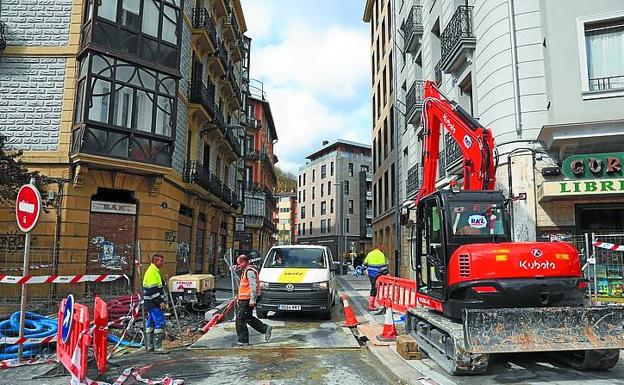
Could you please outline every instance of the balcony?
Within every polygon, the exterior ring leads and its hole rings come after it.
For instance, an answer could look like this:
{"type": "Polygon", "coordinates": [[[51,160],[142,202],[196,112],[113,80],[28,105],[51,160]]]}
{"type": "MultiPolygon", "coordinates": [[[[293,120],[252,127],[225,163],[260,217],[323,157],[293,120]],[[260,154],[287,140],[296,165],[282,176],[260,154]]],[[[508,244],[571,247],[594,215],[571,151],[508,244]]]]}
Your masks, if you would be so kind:
{"type": "Polygon", "coordinates": [[[367,182],[372,182],[373,178],[373,176],[372,172],[366,172],[365,178],[367,182]]]}
{"type": "Polygon", "coordinates": [[[372,219],[373,217],[373,210],[371,209],[366,209],[366,218],[368,219],[372,219]]]}
{"type": "Polygon", "coordinates": [[[217,176],[209,171],[202,163],[196,161],[192,161],[187,164],[185,179],[185,182],[198,185],[230,206],[234,208],[240,207],[240,203],[235,193],[225,185],[223,183],[217,176]]]}
{"type": "Polygon", "coordinates": [[[367,226],[366,229],[366,237],[368,238],[372,238],[373,235],[372,226],[367,226]]]}
{"type": "Polygon", "coordinates": [[[445,143],[444,150],[440,151],[439,164],[439,171],[440,179],[446,175],[446,171],[453,168],[461,163],[462,157],[461,148],[451,136],[447,135],[445,137],[445,143]]]}
{"type": "Polygon", "coordinates": [[[277,229],[274,223],[265,217],[263,221],[263,227],[267,229],[273,233],[277,233],[277,229]]]}
{"type": "Polygon", "coordinates": [[[193,43],[199,48],[201,52],[213,52],[217,47],[217,33],[208,10],[204,8],[194,8],[192,12],[192,22],[193,26],[192,35],[193,43]]]}
{"type": "Polygon", "coordinates": [[[450,73],[459,68],[465,62],[467,58],[471,57],[476,45],[476,39],[473,33],[472,6],[459,6],[441,35],[441,68],[445,73],[450,73]]]}
{"type": "Polygon", "coordinates": [[[422,6],[418,5],[413,5],[407,17],[401,27],[404,39],[404,51],[415,54],[421,45],[421,39],[423,34],[422,15],[422,6]]]}
{"type": "Polygon", "coordinates": [[[434,71],[436,85],[438,88],[442,86],[442,76],[441,61],[439,61],[436,65],[434,71]]]}
{"type": "Polygon", "coordinates": [[[406,95],[406,106],[407,114],[406,116],[407,122],[417,126],[420,121],[424,98],[424,86],[425,82],[421,80],[416,80],[412,85],[406,95]]]}
{"type": "Polygon", "coordinates": [[[368,200],[372,200],[373,198],[373,193],[371,191],[367,191],[366,194],[366,199],[368,200]]]}
{"type": "Polygon", "coordinates": [[[234,133],[232,129],[227,129],[226,132],[226,139],[229,144],[234,152],[235,152],[237,156],[241,157],[241,146],[240,142],[234,133]]]}
{"type": "Polygon", "coordinates": [[[225,86],[224,88],[231,94],[233,98],[236,102],[238,107],[242,107],[241,94],[237,79],[234,72],[234,68],[231,64],[227,70],[227,74],[221,77],[225,86]]]}
{"type": "Polygon", "coordinates": [[[225,127],[225,121],[222,113],[215,101],[215,86],[210,83],[207,87],[200,81],[195,81],[191,83],[189,90],[189,99],[190,103],[189,108],[189,113],[202,121],[209,121],[219,127],[225,127]]]}
{"type": "Polygon", "coordinates": [[[417,192],[420,186],[419,179],[419,166],[420,165],[416,164],[408,170],[408,174],[406,182],[406,195],[409,199],[417,192]]]}
{"type": "Polygon", "coordinates": [[[0,21],[0,51],[4,50],[6,47],[6,41],[5,32],[6,26],[4,22],[0,21]]]}
{"type": "Polygon", "coordinates": [[[227,52],[224,44],[222,40],[217,38],[216,47],[212,53],[208,54],[209,60],[209,64],[213,69],[218,76],[223,76],[227,74],[228,64],[227,52]]]}
{"type": "Polygon", "coordinates": [[[232,12],[231,4],[230,1],[232,0],[215,0],[210,2],[214,3],[213,4],[214,10],[217,17],[218,18],[226,16],[232,12]]]}

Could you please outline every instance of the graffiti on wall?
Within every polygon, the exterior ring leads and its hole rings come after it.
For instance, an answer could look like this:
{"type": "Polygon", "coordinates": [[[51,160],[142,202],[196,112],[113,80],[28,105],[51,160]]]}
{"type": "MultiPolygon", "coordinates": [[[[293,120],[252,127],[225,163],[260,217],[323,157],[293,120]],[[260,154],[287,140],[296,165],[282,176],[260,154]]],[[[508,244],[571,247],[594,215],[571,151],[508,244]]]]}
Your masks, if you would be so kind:
{"type": "Polygon", "coordinates": [[[133,246],[128,244],[122,245],[117,245],[113,242],[109,241],[103,236],[93,236],[90,241],[91,246],[97,248],[95,255],[98,259],[91,259],[91,262],[99,264],[101,268],[108,270],[123,270],[128,266],[128,262],[126,256],[133,246]]]}
{"type": "MultiPolygon", "coordinates": [[[[23,251],[25,246],[25,234],[17,231],[8,231],[0,234],[0,251],[7,251],[12,252],[19,251],[23,251]]],[[[31,239],[31,246],[34,246],[36,237],[32,236],[31,239]]]]}
{"type": "Polygon", "coordinates": [[[164,239],[170,246],[172,243],[176,243],[177,237],[177,232],[174,230],[168,230],[164,232],[164,239]]]}

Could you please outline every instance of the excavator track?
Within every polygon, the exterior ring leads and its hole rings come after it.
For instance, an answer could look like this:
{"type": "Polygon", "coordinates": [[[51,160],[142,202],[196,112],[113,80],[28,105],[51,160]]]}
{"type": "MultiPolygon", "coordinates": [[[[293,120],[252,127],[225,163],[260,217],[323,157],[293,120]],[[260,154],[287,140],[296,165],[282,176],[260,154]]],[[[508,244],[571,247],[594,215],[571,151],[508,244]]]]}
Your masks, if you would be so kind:
{"type": "Polygon", "coordinates": [[[462,325],[434,312],[424,309],[409,309],[406,326],[407,332],[413,336],[417,341],[420,349],[451,375],[478,375],[486,372],[489,364],[489,354],[473,353],[468,352],[464,347],[463,330],[462,325]]]}
{"type": "Polygon", "coordinates": [[[582,371],[596,371],[609,370],[616,366],[619,360],[620,353],[620,349],[603,349],[601,350],[567,351],[553,352],[548,354],[550,357],[574,369],[582,371]]]}

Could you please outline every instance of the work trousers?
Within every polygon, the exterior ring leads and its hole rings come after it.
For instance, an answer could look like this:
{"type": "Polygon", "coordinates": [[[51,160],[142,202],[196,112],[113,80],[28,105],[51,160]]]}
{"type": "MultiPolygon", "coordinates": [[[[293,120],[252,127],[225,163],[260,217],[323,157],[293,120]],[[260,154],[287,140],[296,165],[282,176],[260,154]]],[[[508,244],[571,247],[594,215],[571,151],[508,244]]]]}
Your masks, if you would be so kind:
{"type": "Polygon", "coordinates": [[[241,343],[249,343],[249,334],[247,324],[260,333],[265,334],[268,326],[257,318],[253,316],[253,308],[249,304],[250,300],[238,300],[238,310],[235,323],[238,340],[241,343]]]}
{"type": "Polygon", "coordinates": [[[148,309],[148,315],[146,323],[146,328],[165,329],[166,322],[163,310],[158,306],[148,309]]]}
{"type": "Polygon", "coordinates": [[[374,277],[369,276],[369,280],[371,284],[370,295],[371,297],[375,297],[377,293],[376,283],[377,277],[380,275],[378,275],[374,277]]]}

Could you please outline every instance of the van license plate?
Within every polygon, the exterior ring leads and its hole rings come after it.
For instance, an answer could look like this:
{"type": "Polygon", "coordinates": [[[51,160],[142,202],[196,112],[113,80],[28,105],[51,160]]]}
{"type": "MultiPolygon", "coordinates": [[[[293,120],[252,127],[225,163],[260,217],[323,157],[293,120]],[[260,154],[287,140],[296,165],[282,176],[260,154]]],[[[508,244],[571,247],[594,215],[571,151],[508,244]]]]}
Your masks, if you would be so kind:
{"type": "Polygon", "coordinates": [[[301,305],[278,305],[278,310],[301,310],[301,305]]]}

